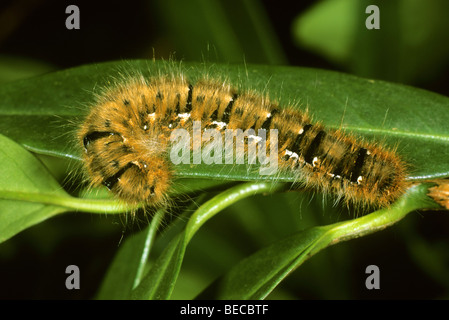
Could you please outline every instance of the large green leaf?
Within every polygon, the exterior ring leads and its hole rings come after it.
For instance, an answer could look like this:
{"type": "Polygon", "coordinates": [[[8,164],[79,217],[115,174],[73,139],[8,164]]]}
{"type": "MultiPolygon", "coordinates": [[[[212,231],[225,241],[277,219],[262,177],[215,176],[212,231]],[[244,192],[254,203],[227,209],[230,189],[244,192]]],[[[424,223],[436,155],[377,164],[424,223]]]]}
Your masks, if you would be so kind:
{"type": "MultiPolygon", "coordinates": [[[[226,78],[242,90],[249,88],[268,92],[273,99],[278,98],[283,106],[293,103],[295,107],[302,109],[308,108],[315,118],[333,128],[342,127],[363,136],[383,141],[390,146],[398,145],[398,151],[410,165],[412,179],[432,178],[448,176],[449,137],[446,131],[448,98],[422,90],[396,84],[359,78],[339,73],[313,69],[263,66],[235,66],[186,64],[181,68],[193,82],[204,76],[205,69],[209,75],[226,78]]],[[[174,63],[157,61],[133,61],[129,62],[116,62],[85,66],[49,74],[0,86],[0,133],[16,141],[29,150],[38,154],[54,156],[63,159],[71,159],[78,165],[80,154],[73,134],[89,106],[94,102],[94,93],[100,92],[100,87],[110,85],[121,74],[135,74],[139,72],[147,76],[179,69],[174,63]]],[[[246,166],[192,165],[176,166],[176,174],[181,178],[190,178],[175,183],[174,191],[178,193],[199,190],[222,184],[226,180],[248,180],[275,179],[279,181],[293,181],[293,177],[285,173],[274,176],[259,176],[257,170],[249,171],[246,166]]],[[[93,203],[67,197],[61,202],[57,197],[45,200],[41,194],[36,201],[29,193],[21,200],[46,202],[44,212],[46,217],[61,211],[50,206],[97,212],[119,212],[127,209],[114,202],[93,203]]],[[[3,199],[16,200],[9,204],[12,209],[21,195],[14,188],[14,179],[3,179],[3,199]]],[[[33,216],[34,222],[21,223],[19,228],[11,227],[6,238],[43,219],[38,217],[42,214],[30,214],[36,209],[20,210],[33,216]]],[[[28,202],[19,206],[32,206],[28,202]]]]}
{"type": "MultiPolygon", "coordinates": [[[[359,135],[385,142],[389,146],[398,146],[398,151],[411,168],[411,177],[415,179],[448,176],[449,170],[446,160],[449,154],[447,129],[449,98],[419,89],[386,82],[364,79],[340,73],[321,70],[291,67],[269,66],[212,65],[190,64],[184,63],[183,70],[193,82],[204,75],[206,69],[208,76],[225,77],[241,89],[251,88],[264,92],[268,91],[271,97],[279,100],[284,105],[292,104],[299,109],[309,109],[314,118],[333,128],[342,127],[359,135]]],[[[44,154],[79,159],[80,154],[73,134],[89,106],[93,103],[95,93],[99,93],[102,86],[109,85],[123,73],[134,74],[138,71],[147,76],[179,69],[174,63],[157,61],[131,61],[106,63],[80,67],[3,85],[0,89],[0,133],[10,137],[32,151],[44,154]]],[[[273,176],[260,177],[256,169],[249,173],[246,166],[179,165],[176,170],[179,177],[186,177],[239,180],[272,179],[273,176]]],[[[283,181],[292,181],[293,177],[282,172],[274,178],[283,181]]]]}

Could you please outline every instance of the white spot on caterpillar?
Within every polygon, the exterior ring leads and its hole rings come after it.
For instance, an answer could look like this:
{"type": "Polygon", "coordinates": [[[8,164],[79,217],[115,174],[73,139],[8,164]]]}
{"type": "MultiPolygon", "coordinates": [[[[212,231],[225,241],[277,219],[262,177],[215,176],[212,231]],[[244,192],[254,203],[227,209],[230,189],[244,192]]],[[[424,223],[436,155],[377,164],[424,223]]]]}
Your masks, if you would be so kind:
{"type": "Polygon", "coordinates": [[[252,135],[248,135],[248,139],[253,139],[257,142],[261,141],[262,139],[263,138],[258,136],[252,135]]]}
{"type": "Polygon", "coordinates": [[[188,119],[190,117],[190,113],[181,113],[183,114],[178,114],[178,117],[182,119],[188,119]]]}
{"type": "Polygon", "coordinates": [[[319,163],[319,159],[316,157],[314,157],[312,161],[312,163],[313,167],[317,166],[319,163]]]}
{"type": "Polygon", "coordinates": [[[290,151],[286,149],[285,151],[285,155],[289,156],[290,158],[294,158],[299,159],[299,157],[297,153],[290,151]]]}
{"type": "Polygon", "coordinates": [[[298,132],[299,136],[300,135],[304,132],[304,130],[302,127],[298,132]]]}
{"type": "Polygon", "coordinates": [[[360,175],[357,179],[357,184],[359,184],[360,185],[363,179],[362,175],[361,177],[360,175]]]}
{"type": "Polygon", "coordinates": [[[222,122],[214,121],[211,123],[217,125],[218,129],[220,130],[225,127],[226,127],[227,123],[226,122],[222,122]]]}

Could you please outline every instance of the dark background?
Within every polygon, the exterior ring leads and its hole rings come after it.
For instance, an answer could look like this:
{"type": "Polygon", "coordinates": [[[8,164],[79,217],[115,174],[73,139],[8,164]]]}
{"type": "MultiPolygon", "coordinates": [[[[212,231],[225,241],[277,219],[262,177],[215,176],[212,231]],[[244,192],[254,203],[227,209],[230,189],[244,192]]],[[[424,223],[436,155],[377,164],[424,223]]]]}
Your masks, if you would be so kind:
{"type": "MultiPolygon", "coordinates": [[[[405,83],[449,96],[448,25],[445,21],[448,7],[445,1],[425,1],[432,9],[415,18],[436,24],[435,31],[416,47],[411,46],[410,34],[420,36],[420,31],[429,25],[417,25],[415,30],[403,30],[399,25],[404,13],[404,1],[376,1],[381,9],[381,30],[367,32],[361,24],[354,35],[353,48],[345,58],[337,61],[307,45],[302,46],[293,31],[294,21],[314,6],[318,1],[211,1],[206,5],[200,1],[70,1],[2,1],[0,5],[0,81],[5,82],[25,77],[86,64],[112,60],[133,59],[168,58],[174,51],[177,59],[231,63],[279,64],[328,69],[384,80],[405,83]],[[81,30],[67,30],[65,9],[70,3],[80,7],[81,30]],[[262,40],[254,36],[256,28],[263,28],[262,33],[266,35],[262,40]],[[266,45],[270,47],[271,53],[261,50],[266,45]],[[230,41],[221,43],[230,36],[230,41]]],[[[449,219],[444,213],[427,213],[414,215],[398,227],[328,249],[330,257],[320,253],[313,264],[307,263],[287,281],[280,288],[291,293],[287,298],[326,299],[369,299],[373,298],[394,299],[430,299],[447,297],[449,285],[448,278],[442,279],[433,271],[447,271],[449,258],[447,253],[433,267],[423,266],[414,256],[422,241],[433,247],[441,246],[441,252],[447,252],[449,219]],[[371,263],[381,268],[381,291],[368,291],[364,286],[364,268],[371,263]],[[319,264],[335,263],[334,273],[320,274],[319,264]],[[350,247],[352,252],[347,261],[342,257],[332,260],[350,247]]],[[[0,299],[85,299],[93,297],[105,271],[118,247],[123,230],[119,220],[75,214],[54,218],[20,234],[0,246],[0,299]],[[81,290],[68,291],[64,286],[66,265],[77,264],[82,272],[81,290]]],[[[225,222],[218,218],[209,227],[211,231],[221,229],[225,222]]],[[[362,9],[371,2],[360,1],[362,24],[366,16],[362,9]]]]}

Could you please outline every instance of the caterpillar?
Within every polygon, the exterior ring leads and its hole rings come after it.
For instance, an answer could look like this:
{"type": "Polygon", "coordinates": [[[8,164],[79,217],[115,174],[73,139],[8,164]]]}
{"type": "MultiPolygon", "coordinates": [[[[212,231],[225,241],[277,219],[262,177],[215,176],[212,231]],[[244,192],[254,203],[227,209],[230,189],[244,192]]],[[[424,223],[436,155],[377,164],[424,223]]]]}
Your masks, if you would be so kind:
{"type": "MultiPolygon", "coordinates": [[[[172,145],[170,138],[173,131],[178,129],[191,130],[197,122],[202,130],[213,130],[223,137],[226,130],[267,130],[269,136],[274,129],[277,134],[276,149],[270,139],[256,140],[265,145],[276,158],[280,169],[292,175],[301,187],[335,195],[335,199],[343,199],[347,203],[380,206],[388,206],[404,192],[406,166],[394,151],[349,135],[338,129],[329,129],[320,123],[312,121],[307,113],[288,106],[282,107],[266,95],[251,91],[239,92],[230,83],[207,78],[191,83],[181,73],[175,76],[161,75],[147,78],[139,76],[107,89],[99,95],[77,133],[78,142],[83,154],[83,161],[92,186],[105,186],[121,199],[130,203],[144,203],[149,206],[162,206],[167,202],[176,167],[170,160],[169,150],[172,145]]],[[[247,151],[249,142],[247,136],[245,147],[247,151]]]]}

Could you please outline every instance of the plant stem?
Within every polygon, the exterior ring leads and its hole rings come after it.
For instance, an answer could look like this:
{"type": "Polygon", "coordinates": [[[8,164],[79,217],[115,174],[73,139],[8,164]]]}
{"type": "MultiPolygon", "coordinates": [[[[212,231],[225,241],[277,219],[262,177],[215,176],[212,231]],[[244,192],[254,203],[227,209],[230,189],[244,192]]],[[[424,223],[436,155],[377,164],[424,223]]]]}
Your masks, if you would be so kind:
{"type": "Polygon", "coordinates": [[[26,192],[11,191],[1,190],[0,195],[1,199],[26,201],[56,206],[83,212],[98,213],[105,213],[112,214],[121,213],[138,209],[140,207],[126,204],[117,200],[85,199],[72,197],[68,195],[61,196],[61,195],[26,192]]]}

